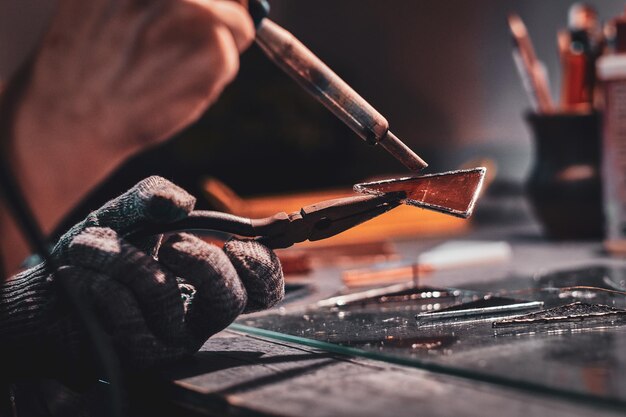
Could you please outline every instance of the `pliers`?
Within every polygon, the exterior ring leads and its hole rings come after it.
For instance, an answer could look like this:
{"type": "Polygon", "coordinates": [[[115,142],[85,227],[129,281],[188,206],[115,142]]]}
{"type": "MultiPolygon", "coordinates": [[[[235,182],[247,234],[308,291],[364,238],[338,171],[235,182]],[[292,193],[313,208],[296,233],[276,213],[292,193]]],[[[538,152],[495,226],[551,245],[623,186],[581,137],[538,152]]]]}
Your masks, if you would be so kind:
{"type": "Polygon", "coordinates": [[[193,211],[185,219],[165,224],[149,224],[142,227],[140,232],[132,233],[130,238],[184,231],[220,231],[246,237],[257,238],[262,243],[273,249],[286,248],[303,241],[315,241],[331,237],[391,210],[401,204],[406,197],[405,192],[392,192],[381,195],[360,195],[324,201],[304,207],[297,211],[289,214],[282,212],[266,218],[252,219],[215,211],[193,211]]]}

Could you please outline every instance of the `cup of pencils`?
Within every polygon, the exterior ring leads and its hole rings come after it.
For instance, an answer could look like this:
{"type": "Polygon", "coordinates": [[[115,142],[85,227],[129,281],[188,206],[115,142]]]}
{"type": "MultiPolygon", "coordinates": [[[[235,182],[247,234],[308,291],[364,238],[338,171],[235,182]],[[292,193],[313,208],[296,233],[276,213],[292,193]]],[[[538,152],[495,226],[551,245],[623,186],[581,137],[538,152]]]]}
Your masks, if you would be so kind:
{"type": "Polygon", "coordinates": [[[593,8],[577,2],[569,9],[568,28],[557,33],[558,46],[562,67],[562,85],[560,103],[556,106],[550,94],[545,68],[536,56],[527,29],[519,16],[512,14],[508,19],[514,45],[513,56],[533,109],[526,114],[526,121],[534,139],[535,155],[532,168],[526,184],[526,192],[536,217],[540,222],[547,237],[555,239],[595,239],[604,236],[604,221],[601,167],[602,143],[602,116],[594,107],[596,86],[595,65],[606,44],[597,14],[593,8]]]}

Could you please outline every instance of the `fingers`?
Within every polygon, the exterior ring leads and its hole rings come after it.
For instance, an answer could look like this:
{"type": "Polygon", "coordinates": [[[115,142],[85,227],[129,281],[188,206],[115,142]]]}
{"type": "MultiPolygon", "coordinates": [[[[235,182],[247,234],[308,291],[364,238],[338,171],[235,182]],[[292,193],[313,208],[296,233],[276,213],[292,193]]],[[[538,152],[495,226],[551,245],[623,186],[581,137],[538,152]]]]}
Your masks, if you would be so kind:
{"type": "Polygon", "coordinates": [[[147,323],[143,311],[139,308],[136,298],[130,290],[119,282],[103,275],[94,275],[91,287],[92,291],[92,297],[96,312],[108,334],[112,336],[113,342],[124,365],[139,369],[149,367],[161,362],[180,358],[195,351],[185,343],[167,343],[155,337],[147,323]]]}
{"type": "Polygon", "coordinates": [[[132,103],[127,128],[129,138],[136,147],[148,142],[158,141],[170,137],[198,118],[219,96],[228,83],[234,79],[239,67],[239,53],[233,37],[228,28],[216,20],[210,11],[187,1],[177,1],[174,5],[170,5],[167,17],[159,18],[146,27],[129,50],[128,57],[120,71],[124,76],[116,90],[125,99],[124,103],[132,103]]]}
{"type": "Polygon", "coordinates": [[[164,242],[159,255],[162,266],[155,260],[124,241],[112,229],[92,227],[86,229],[74,238],[67,251],[64,261],[74,267],[89,270],[89,276],[84,280],[92,291],[90,295],[107,330],[113,337],[124,361],[130,361],[132,366],[145,367],[165,360],[178,358],[195,351],[212,335],[226,327],[243,311],[254,311],[272,306],[284,296],[284,286],[280,264],[272,251],[255,241],[230,240],[225,246],[224,251],[189,234],[175,234],[164,242]],[[196,291],[185,314],[176,276],[170,270],[194,286],[196,291]]]}
{"type": "Polygon", "coordinates": [[[284,279],[280,262],[274,252],[265,246],[254,240],[243,240],[233,239],[224,244],[224,250],[237,272],[246,289],[248,297],[248,302],[244,311],[246,313],[266,309],[274,305],[284,298],[284,279]]]}
{"type": "Polygon", "coordinates": [[[96,0],[87,2],[79,0],[59,0],[57,3],[56,13],[49,29],[49,33],[55,41],[68,42],[73,42],[70,36],[70,27],[72,32],[84,33],[107,13],[107,9],[111,8],[112,1],[106,0],[96,0]]]}
{"type": "MultiPolygon", "coordinates": [[[[110,228],[121,236],[141,227],[144,223],[168,223],[186,217],[193,209],[196,199],[181,188],[161,177],[152,176],[141,181],[122,195],[108,202],[100,208],[89,214],[85,220],[75,225],[59,239],[53,250],[54,255],[62,258],[67,247],[77,235],[87,228],[95,226],[110,228]]],[[[158,243],[158,239],[145,242],[134,242],[147,252],[158,243]]]]}
{"type": "Polygon", "coordinates": [[[135,227],[147,222],[171,222],[185,217],[193,209],[196,199],[184,190],[164,178],[156,176],[151,176],[141,181],[122,195],[110,201],[93,213],[98,226],[111,228],[120,234],[124,234],[135,227]]]}
{"type": "Polygon", "coordinates": [[[208,337],[229,325],[245,308],[247,301],[246,291],[242,283],[237,276],[237,272],[224,252],[214,245],[209,244],[192,235],[186,234],[178,234],[172,236],[164,242],[159,254],[159,261],[179,276],[183,277],[196,288],[196,292],[187,312],[187,323],[191,332],[197,337],[197,341],[200,346],[208,337]]]}
{"type": "MultiPolygon", "coordinates": [[[[249,46],[255,35],[253,23],[246,10],[239,2],[220,0],[60,0],[58,12],[37,54],[29,93],[22,110],[23,129],[31,137],[40,137],[49,128],[69,126],[73,128],[64,142],[70,150],[82,149],[91,152],[103,151],[101,159],[110,161],[94,167],[101,174],[131,154],[168,139],[197,119],[218,97],[235,76],[239,67],[239,53],[249,46]],[[85,140],[81,131],[90,130],[90,140],[85,140]],[[46,107],[44,124],[39,109],[46,107]],[[45,103],[55,103],[51,110],[45,103]],[[27,123],[31,117],[38,123],[27,123]]],[[[114,224],[101,224],[118,230],[114,224]]]]}
{"type": "Polygon", "coordinates": [[[152,258],[119,238],[112,229],[102,228],[88,228],[74,238],[67,251],[67,262],[72,265],[88,268],[94,271],[108,275],[131,291],[141,311],[147,325],[153,333],[165,342],[179,341],[183,327],[184,317],[183,305],[175,276],[162,267],[152,258]]]}
{"type": "Polygon", "coordinates": [[[255,31],[254,24],[247,10],[247,5],[242,4],[234,1],[196,0],[185,0],[199,5],[202,7],[214,17],[216,23],[222,24],[227,27],[237,46],[238,51],[242,52],[250,46],[255,36],[255,31]]]}

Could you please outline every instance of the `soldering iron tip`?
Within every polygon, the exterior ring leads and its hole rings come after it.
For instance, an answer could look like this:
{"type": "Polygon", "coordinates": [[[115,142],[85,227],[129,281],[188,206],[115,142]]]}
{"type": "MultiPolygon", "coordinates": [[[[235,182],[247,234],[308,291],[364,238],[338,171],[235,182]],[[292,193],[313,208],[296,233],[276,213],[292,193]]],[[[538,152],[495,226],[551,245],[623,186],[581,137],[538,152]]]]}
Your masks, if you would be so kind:
{"type": "Polygon", "coordinates": [[[378,144],[384,148],[399,161],[408,168],[413,171],[418,171],[427,167],[428,165],[425,161],[414,152],[390,131],[388,131],[386,135],[378,144]]]}

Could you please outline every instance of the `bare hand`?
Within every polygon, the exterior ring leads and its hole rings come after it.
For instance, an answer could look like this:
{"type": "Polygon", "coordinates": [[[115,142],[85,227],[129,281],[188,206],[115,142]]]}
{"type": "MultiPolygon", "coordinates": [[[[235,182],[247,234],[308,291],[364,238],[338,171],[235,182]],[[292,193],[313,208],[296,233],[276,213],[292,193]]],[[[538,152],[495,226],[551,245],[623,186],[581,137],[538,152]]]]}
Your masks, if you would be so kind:
{"type": "Polygon", "coordinates": [[[49,231],[71,207],[99,181],[133,153],[164,140],[193,121],[216,99],[238,70],[240,52],[250,44],[254,35],[253,24],[243,5],[234,1],[210,0],[59,0],[57,12],[32,63],[32,75],[17,104],[10,147],[15,170],[39,221],[49,231]]]}

